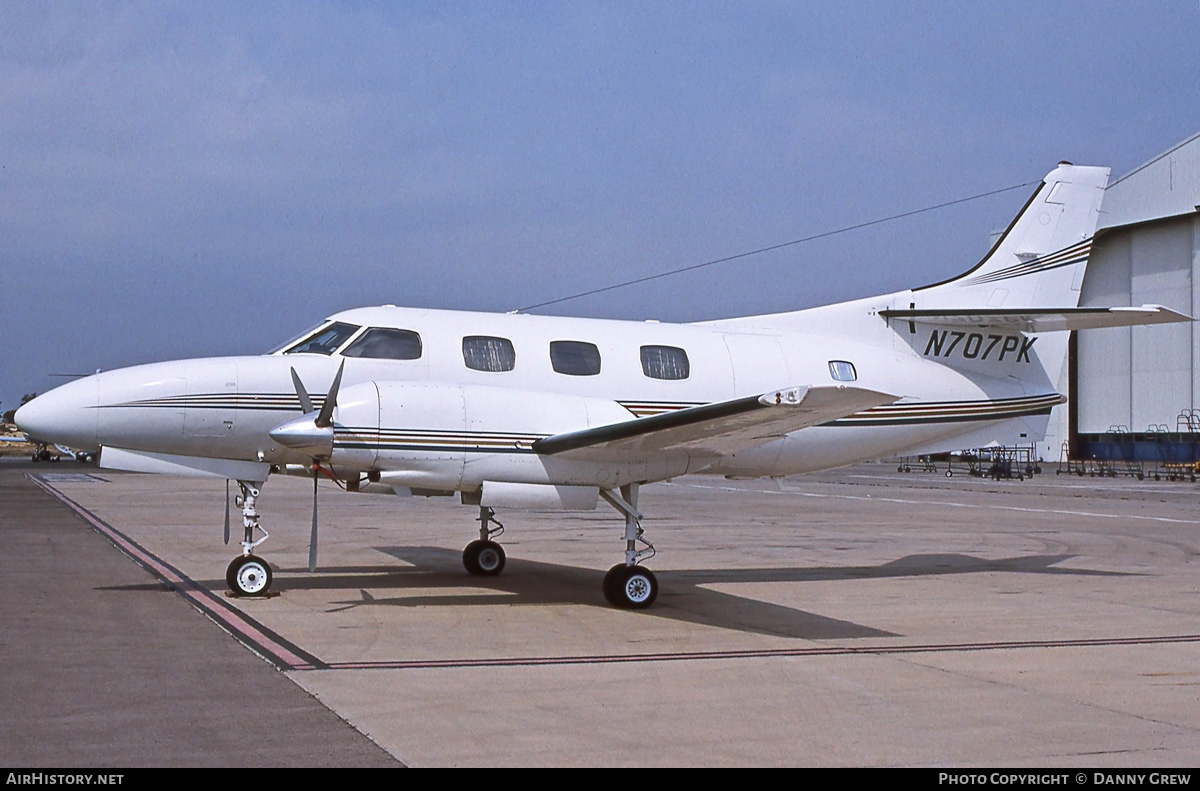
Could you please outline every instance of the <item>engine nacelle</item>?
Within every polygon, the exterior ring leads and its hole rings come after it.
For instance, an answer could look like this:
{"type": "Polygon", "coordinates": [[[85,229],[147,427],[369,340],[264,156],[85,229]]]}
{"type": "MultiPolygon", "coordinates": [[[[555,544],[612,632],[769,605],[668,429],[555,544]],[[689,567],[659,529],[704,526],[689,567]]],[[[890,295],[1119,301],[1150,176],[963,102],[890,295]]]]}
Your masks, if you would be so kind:
{"type": "Polygon", "coordinates": [[[385,485],[415,490],[480,492],[485,482],[592,488],[590,495],[572,491],[496,489],[493,495],[513,502],[528,502],[518,507],[578,508],[599,487],[610,488],[632,480],[658,479],[684,473],[687,463],[686,456],[655,462],[599,462],[540,455],[531,450],[534,442],[542,437],[631,420],[632,414],[613,400],[485,386],[418,381],[374,381],[346,388],[338,397],[330,462],[334,468],[379,472],[385,485]]]}

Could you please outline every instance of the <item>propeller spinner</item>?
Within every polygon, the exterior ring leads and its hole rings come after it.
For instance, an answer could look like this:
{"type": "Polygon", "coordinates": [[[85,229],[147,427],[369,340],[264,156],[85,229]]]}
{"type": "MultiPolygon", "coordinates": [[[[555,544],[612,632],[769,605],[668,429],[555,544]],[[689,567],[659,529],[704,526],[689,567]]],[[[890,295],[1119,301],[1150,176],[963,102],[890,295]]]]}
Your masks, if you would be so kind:
{"type": "Polygon", "coordinates": [[[270,437],[276,442],[285,447],[302,452],[316,459],[327,458],[332,454],[334,434],[332,416],[336,403],[336,398],[344,368],[344,360],[336,374],[330,389],[319,412],[313,408],[312,400],[294,368],[291,369],[291,374],[304,415],[280,424],[268,432],[270,437]]]}

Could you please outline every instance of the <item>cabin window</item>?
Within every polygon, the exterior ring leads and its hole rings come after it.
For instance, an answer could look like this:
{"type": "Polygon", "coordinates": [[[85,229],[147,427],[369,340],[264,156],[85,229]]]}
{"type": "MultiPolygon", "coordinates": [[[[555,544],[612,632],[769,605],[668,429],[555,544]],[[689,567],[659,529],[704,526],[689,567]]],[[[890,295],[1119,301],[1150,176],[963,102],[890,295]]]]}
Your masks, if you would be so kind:
{"type": "Polygon", "coordinates": [[[856,381],[857,377],[855,366],[851,363],[847,361],[834,360],[828,363],[831,376],[835,381],[856,381]]]}
{"type": "Polygon", "coordinates": [[[687,379],[690,374],[689,360],[686,351],[680,348],[669,346],[642,346],[640,352],[642,369],[646,377],[663,380],[678,380],[687,379]]]}
{"type": "Polygon", "coordinates": [[[286,350],[284,354],[310,353],[330,355],[360,328],[360,326],[341,322],[336,322],[321,328],[290,348],[286,350]]]}
{"type": "Polygon", "coordinates": [[[385,328],[369,328],[342,353],[344,357],[379,359],[408,360],[420,359],[422,353],[422,342],[418,333],[408,330],[385,328]]]}
{"type": "Polygon", "coordinates": [[[573,341],[555,341],[550,343],[550,354],[553,370],[559,373],[576,376],[587,376],[599,374],[601,369],[601,360],[598,348],[592,343],[573,341]]]}
{"type": "Polygon", "coordinates": [[[512,371],[515,367],[515,350],[511,341],[505,338],[486,336],[468,336],[463,338],[462,345],[464,363],[468,369],[490,372],[501,372],[512,371]]]}

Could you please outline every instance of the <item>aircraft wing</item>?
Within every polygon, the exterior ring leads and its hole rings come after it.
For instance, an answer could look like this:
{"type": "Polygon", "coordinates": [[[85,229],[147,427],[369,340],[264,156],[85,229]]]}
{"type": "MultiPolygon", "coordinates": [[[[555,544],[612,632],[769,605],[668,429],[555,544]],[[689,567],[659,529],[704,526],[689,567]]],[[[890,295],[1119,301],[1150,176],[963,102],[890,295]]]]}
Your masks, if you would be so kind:
{"type": "Polygon", "coordinates": [[[946,326],[1005,327],[1024,332],[1041,332],[1079,330],[1191,321],[1191,317],[1159,305],[1148,304],[1134,307],[1117,307],[982,309],[977,308],[959,309],[904,309],[879,311],[882,318],[946,326]]]}
{"type": "Polygon", "coordinates": [[[721,455],[767,443],[803,428],[818,425],[880,405],[895,402],[900,397],[865,389],[841,385],[817,385],[790,388],[592,428],[545,437],[533,443],[532,450],[545,455],[570,454],[591,459],[614,457],[627,458],[631,455],[676,450],[721,455]]]}

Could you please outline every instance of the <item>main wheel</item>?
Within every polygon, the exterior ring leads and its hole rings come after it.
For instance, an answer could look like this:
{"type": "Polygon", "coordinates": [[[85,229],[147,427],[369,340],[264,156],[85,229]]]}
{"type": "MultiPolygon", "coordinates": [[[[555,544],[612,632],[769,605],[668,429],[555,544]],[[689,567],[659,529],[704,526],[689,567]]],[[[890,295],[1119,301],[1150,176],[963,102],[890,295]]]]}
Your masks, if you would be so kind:
{"type": "Polygon", "coordinates": [[[506,558],[503,548],[497,543],[486,540],[476,540],[467,545],[463,553],[463,565],[470,574],[478,576],[495,576],[501,573],[506,563],[506,558]]]}
{"type": "Polygon", "coordinates": [[[270,588],[272,580],[272,575],[269,564],[265,560],[253,555],[236,557],[229,565],[227,569],[226,581],[231,591],[237,596],[264,596],[270,588]]]}
{"type": "Polygon", "coordinates": [[[621,606],[619,596],[618,589],[620,576],[628,566],[622,563],[612,566],[605,575],[603,582],[603,591],[606,601],[611,605],[615,607],[621,606]]]}
{"type": "Polygon", "coordinates": [[[643,609],[651,606],[657,597],[658,585],[656,577],[650,570],[636,566],[622,566],[610,570],[611,580],[606,576],[605,594],[607,599],[611,589],[611,600],[615,606],[627,609],[643,609]]]}

